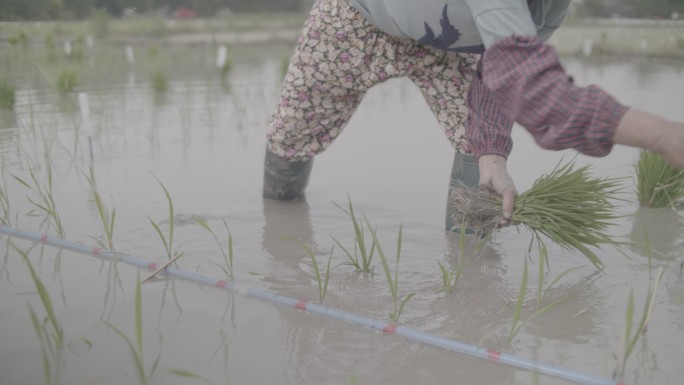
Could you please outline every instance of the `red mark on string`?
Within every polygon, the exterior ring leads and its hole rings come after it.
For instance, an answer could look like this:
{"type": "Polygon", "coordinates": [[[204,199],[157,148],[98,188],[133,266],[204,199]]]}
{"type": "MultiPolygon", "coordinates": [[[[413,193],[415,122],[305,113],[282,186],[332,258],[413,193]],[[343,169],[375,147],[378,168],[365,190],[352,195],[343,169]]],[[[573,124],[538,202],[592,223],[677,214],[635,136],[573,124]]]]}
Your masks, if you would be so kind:
{"type": "Polygon", "coordinates": [[[295,303],[295,308],[301,310],[306,310],[307,304],[308,303],[304,300],[300,300],[296,305],[295,303]]]}
{"type": "Polygon", "coordinates": [[[220,288],[225,288],[226,282],[225,280],[219,280],[215,285],[220,288]]]}
{"type": "Polygon", "coordinates": [[[500,358],[501,354],[502,353],[494,350],[489,350],[487,352],[488,354],[488,358],[491,360],[498,361],[500,358]]]}
{"type": "Polygon", "coordinates": [[[383,332],[387,334],[395,334],[397,329],[397,325],[391,324],[389,324],[383,328],[383,332]]]}

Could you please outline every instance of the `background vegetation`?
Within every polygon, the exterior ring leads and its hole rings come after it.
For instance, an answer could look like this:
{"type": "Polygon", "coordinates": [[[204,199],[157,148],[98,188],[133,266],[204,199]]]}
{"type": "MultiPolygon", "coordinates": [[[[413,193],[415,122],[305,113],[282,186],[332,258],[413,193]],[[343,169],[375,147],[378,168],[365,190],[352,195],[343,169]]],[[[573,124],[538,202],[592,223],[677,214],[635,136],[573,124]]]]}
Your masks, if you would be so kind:
{"type": "MultiPolygon", "coordinates": [[[[50,20],[60,19],[65,20],[82,19],[88,17],[96,10],[103,10],[111,16],[117,17],[134,13],[139,14],[171,15],[180,8],[187,8],[195,11],[199,17],[213,16],[221,12],[276,12],[280,11],[299,12],[307,10],[315,0],[145,0],[1,0],[0,5],[0,21],[50,20]]],[[[670,18],[675,13],[684,18],[684,0],[575,0],[573,4],[575,15],[586,17],[605,17],[618,16],[625,17],[670,18]]]]}

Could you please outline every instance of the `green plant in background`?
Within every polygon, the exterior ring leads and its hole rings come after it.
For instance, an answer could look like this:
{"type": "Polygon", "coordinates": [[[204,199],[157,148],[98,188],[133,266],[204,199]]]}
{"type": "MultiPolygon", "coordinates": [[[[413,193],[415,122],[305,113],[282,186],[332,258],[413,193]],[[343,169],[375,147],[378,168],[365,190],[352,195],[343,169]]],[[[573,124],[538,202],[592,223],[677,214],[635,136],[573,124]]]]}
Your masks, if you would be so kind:
{"type": "Polygon", "coordinates": [[[13,85],[4,79],[0,79],[0,109],[8,110],[12,110],[14,108],[16,101],[16,96],[15,98],[16,91],[13,85]]]}
{"type": "Polygon", "coordinates": [[[151,59],[157,59],[159,56],[159,48],[157,45],[153,45],[148,48],[148,53],[151,59]]]}
{"type": "Polygon", "coordinates": [[[89,24],[90,30],[93,35],[98,38],[104,38],[109,36],[110,32],[111,17],[108,13],[105,8],[99,8],[92,12],[89,20],[89,24]]]}
{"type": "Polygon", "coordinates": [[[152,72],[151,78],[152,82],[152,87],[156,93],[165,93],[168,89],[168,79],[166,74],[161,69],[157,69],[152,72]]]}
{"type": "Polygon", "coordinates": [[[369,250],[366,245],[365,237],[365,233],[362,222],[358,221],[355,215],[350,197],[348,197],[348,211],[335,203],[334,204],[348,215],[351,219],[355,236],[354,254],[352,255],[338,240],[331,236],[332,240],[340,246],[347,256],[349,260],[346,264],[354,267],[358,271],[366,273],[372,273],[371,263],[376,244],[375,242],[372,243],[369,250]]]}
{"type": "Polygon", "coordinates": [[[84,56],[84,51],[83,44],[77,43],[76,42],[73,46],[68,58],[71,62],[79,62],[83,60],[84,56]]]}
{"type": "Polygon", "coordinates": [[[330,273],[331,267],[331,263],[333,252],[332,247],[330,254],[324,276],[322,277],[316,257],[315,253],[310,247],[300,240],[297,240],[304,249],[311,259],[317,282],[319,294],[319,303],[323,304],[326,295],[329,282],[330,273]]]}
{"type": "Polygon", "coordinates": [[[204,220],[200,218],[195,216],[193,218],[197,224],[206,229],[212,236],[218,245],[224,258],[224,260],[226,265],[225,269],[223,266],[219,266],[230,279],[234,278],[233,273],[233,242],[231,233],[226,221],[222,218],[225,227],[228,235],[228,239],[227,250],[222,246],[221,242],[214,231],[210,227],[204,220]]]}
{"type": "Polygon", "coordinates": [[[44,41],[45,47],[47,50],[47,62],[50,63],[54,63],[58,61],[59,57],[57,53],[54,39],[52,35],[49,35],[45,37],[44,41]]]}
{"type": "Polygon", "coordinates": [[[223,82],[225,82],[228,75],[232,70],[233,66],[232,62],[230,59],[226,59],[221,69],[221,78],[223,82]]]}
{"type": "Polygon", "coordinates": [[[64,331],[62,326],[56,316],[52,302],[47,290],[39,276],[33,267],[26,252],[10,242],[12,246],[21,256],[28,267],[39,296],[45,315],[42,320],[30,304],[29,308],[32,324],[37,335],[41,346],[41,354],[45,383],[49,385],[60,384],[62,369],[65,365],[64,356],[64,331]]]}
{"type": "Polygon", "coordinates": [[[395,262],[394,275],[392,275],[387,259],[378,240],[376,232],[371,226],[367,218],[364,218],[370,231],[375,245],[377,245],[378,256],[380,257],[382,264],[391,293],[393,304],[393,311],[391,311],[389,315],[390,319],[393,323],[398,323],[401,314],[406,303],[413,297],[415,293],[410,293],[403,297],[399,296],[398,291],[398,270],[401,251],[403,225],[400,225],[397,242],[397,252],[395,262]]]}
{"type": "Polygon", "coordinates": [[[98,190],[93,168],[89,168],[89,175],[86,177],[89,183],[94,196],[94,199],[107,241],[107,245],[103,246],[114,252],[115,250],[113,239],[114,231],[114,227],[116,216],[116,211],[114,207],[112,207],[111,213],[104,203],[98,190]]]}
{"type": "Polygon", "coordinates": [[[684,198],[684,172],[673,167],[657,154],[653,152],[645,150],[641,150],[635,164],[637,192],[638,201],[642,205],[655,208],[674,207],[678,200],[684,198]]]}
{"type": "Polygon", "coordinates": [[[135,343],[121,331],[113,325],[106,321],[107,326],[118,334],[126,343],[134,362],[139,382],[142,385],[146,385],[154,374],[160,360],[161,352],[159,352],[148,373],[146,373],[146,369],[144,361],[143,340],[142,304],[141,282],[139,276],[136,282],[134,320],[135,324],[135,343]]]}
{"type": "Polygon", "coordinates": [[[64,94],[73,92],[78,83],[78,78],[76,70],[72,68],[64,68],[58,73],[57,84],[57,90],[64,94]]]}
{"type": "Polygon", "coordinates": [[[53,194],[53,188],[51,166],[47,165],[47,185],[41,187],[37,177],[33,169],[29,169],[32,185],[20,178],[14,175],[11,175],[15,180],[28,189],[37,197],[37,200],[27,195],[27,199],[39,212],[43,212],[47,219],[51,220],[59,236],[64,238],[65,234],[62,224],[61,219],[57,210],[53,194]]]}
{"type": "Polygon", "coordinates": [[[52,35],[49,35],[45,37],[44,42],[45,45],[48,50],[53,50],[55,49],[55,45],[54,38],[52,35]]]}
{"type": "Polygon", "coordinates": [[[14,47],[20,44],[26,46],[28,43],[28,37],[24,31],[19,31],[16,35],[12,35],[6,40],[14,47]]]}

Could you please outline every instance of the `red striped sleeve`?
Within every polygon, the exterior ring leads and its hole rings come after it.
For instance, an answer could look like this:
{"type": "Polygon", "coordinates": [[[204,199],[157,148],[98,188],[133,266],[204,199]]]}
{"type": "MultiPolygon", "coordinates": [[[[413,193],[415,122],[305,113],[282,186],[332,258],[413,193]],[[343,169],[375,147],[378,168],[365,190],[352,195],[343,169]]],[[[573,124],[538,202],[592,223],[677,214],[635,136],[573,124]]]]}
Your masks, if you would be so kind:
{"type": "Polygon", "coordinates": [[[488,48],[483,57],[483,81],[506,116],[517,122],[530,132],[541,147],[554,150],[559,150],[571,148],[591,156],[606,156],[611,150],[613,145],[612,138],[620,120],[628,108],[622,105],[611,96],[597,86],[579,87],[574,84],[572,77],[566,74],[553,47],[535,37],[525,36],[509,36],[498,41],[488,48]]]}

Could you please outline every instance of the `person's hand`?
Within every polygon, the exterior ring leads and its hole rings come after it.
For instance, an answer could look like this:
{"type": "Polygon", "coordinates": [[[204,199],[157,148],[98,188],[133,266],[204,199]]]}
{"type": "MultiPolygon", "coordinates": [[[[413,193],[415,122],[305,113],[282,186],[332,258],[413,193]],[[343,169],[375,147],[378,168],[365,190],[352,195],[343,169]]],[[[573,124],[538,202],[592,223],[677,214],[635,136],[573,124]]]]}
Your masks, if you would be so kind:
{"type": "Polygon", "coordinates": [[[502,210],[502,220],[500,223],[501,226],[509,226],[515,203],[515,199],[518,194],[513,181],[506,169],[506,158],[496,155],[484,155],[479,158],[480,188],[493,192],[501,196],[503,201],[502,210]]]}
{"type": "Polygon", "coordinates": [[[681,170],[684,170],[684,124],[673,122],[665,122],[662,127],[662,133],[655,144],[654,149],[661,157],[671,165],[681,170]]]}
{"type": "Polygon", "coordinates": [[[681,170],[684,170],[684,124],[667,120],[652,114],[631,108],[625,113],[617,127],[613,137],[614,143],[637,147],[655,152],[671,165],[681,170]]]}

